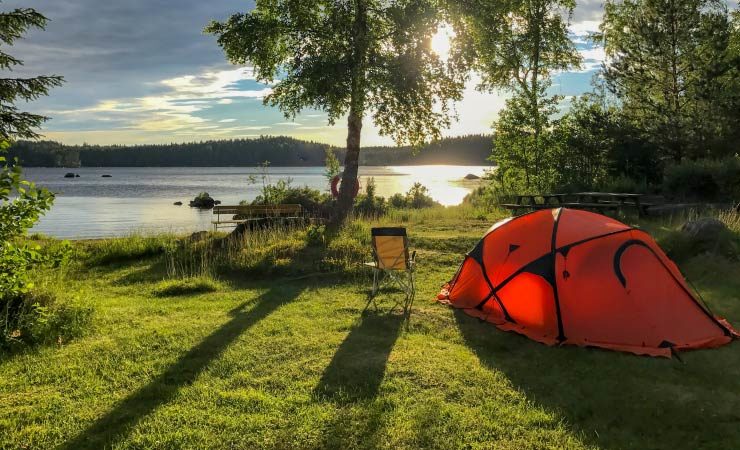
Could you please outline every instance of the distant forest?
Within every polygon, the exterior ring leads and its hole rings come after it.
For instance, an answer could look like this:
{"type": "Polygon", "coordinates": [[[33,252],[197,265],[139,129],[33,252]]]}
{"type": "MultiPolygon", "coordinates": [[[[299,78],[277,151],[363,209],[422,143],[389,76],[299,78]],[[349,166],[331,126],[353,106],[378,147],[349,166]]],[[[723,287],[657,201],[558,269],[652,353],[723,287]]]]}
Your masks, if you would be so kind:
{"type": "MultiPolygon", "coordinates": [[[[273,166],[324,166],[326,148],[332,148],[340,161],[344,160],[344,149],[313,142],[309,142],[287,137],[265,137],[253,139],[239,139],[163,145],[113,146],[94,146],[90,145],[72,146],[50,141],[18,141],[9,150],[9,158],[18,157],[22,165],[29,167],[131,167],[224,166],[255,166],[267,161],[273,166]]],[[[396,165],[449,164],[456,165],[486,165],[491,163],[487,158],[491,155],[492,137],[484,135],[470,135],[461,137],[447,138],[415,150],[410,147],[365,147],[360,155],[360,164],[369,166],[396,165]]]]}

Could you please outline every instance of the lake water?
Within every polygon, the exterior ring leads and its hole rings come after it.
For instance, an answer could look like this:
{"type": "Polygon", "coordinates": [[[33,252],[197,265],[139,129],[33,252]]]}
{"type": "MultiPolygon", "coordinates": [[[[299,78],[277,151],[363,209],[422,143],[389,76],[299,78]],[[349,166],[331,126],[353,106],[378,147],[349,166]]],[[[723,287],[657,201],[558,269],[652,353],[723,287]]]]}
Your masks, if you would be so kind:
{"type": "MultiPolygon", "coordinates": [[[[73,239],[109,237],[138,233],[171,232],[187,232],[211,229],[212,212],[188,207],[188,201],[204,190],[226,205],[254,199],[258,195],[262,182],[263,171],[258,168],[189,168],[28,168],[24,170],[26,178],[57,193],[55,204],[32,231],[57,237],[73,239]],[[71,171],[79,174],[80,178],[64,179],[64,174],[71,171]],[[175,201],[182,201],[185,206],[173,206],[175,201]],[[250,183],[250,176],[257,177],[257,183],[250,183]],[[103,174],[112,175],[102,179],[103,174]]],[[[398,192],[406,192],[417,181],[428,187],[431,196],[444,205],[457,205],[478,184],[461,181],[467,173],[482,175],[489,167],[475,166],[391,166],[385,167],[362,167],[359,172],[363,187],[368,177],[374,177],[378,195],[386,197],[398,192]]],[[[323,167],[271,167],[266,171],[269,182],[274,183],[281,179],[291,179],[294,186],[306,186],[329,191],[323,167]]]]}

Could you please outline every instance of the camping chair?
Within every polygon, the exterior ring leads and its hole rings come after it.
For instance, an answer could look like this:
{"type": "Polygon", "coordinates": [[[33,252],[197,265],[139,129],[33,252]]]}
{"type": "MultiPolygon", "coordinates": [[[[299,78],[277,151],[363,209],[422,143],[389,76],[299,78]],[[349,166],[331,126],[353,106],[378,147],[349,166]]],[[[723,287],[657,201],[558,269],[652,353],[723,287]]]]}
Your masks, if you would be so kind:
{"type": "Polygon", "coordinates": [[[373,269],[373,286],[371,296],[374,298],[382,284],[386,282],[397,285],[406,295],[406,301],[403,311],[408,312],[412,304],[415,293],[414,275],[415,257],[415,251],[409,256],[408,240],[405,228],[387,228],[372,228],[372,245],[374,261],[365,264],[373,269]]]}

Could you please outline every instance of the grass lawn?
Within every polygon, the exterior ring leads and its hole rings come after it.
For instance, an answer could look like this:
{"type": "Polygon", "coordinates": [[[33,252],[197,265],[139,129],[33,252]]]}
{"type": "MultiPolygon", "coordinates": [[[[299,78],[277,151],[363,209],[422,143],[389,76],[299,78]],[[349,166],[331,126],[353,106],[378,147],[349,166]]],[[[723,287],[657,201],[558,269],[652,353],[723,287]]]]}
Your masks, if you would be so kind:
{"type": "MultiPolygon", "coordinates": [[[[727,449],[740,447],[740,342],[717,349],[682,353],[683,362],[573,347],[550,348],[432,302],[441,285],[453,276],[464,252],[472,247],[494,218],[461,217],[450,211],[436,218],[430,213],[385,219],[393,224],[407,219],[413,247],[419,251],[418,294],[409,323],[404,322],[397,292],[380,292],[377,306],[366,309],[370,280],[357,274],[294,277],[288,274],[259,276],[252,272],[223,274],[217,283],[199,282],[191,292],[162,285],[167,269],[157,255],[103,264],[75,266],[54,280],[58,294],[76,296],[95,307],[92,327],[85,336],[60,346],[43,347],[2,357],[0,364],[0,448],[124,448],[476,448],[535,449],[552,448],[727,449]]],[[[714,311],[740,326],[740,262],[696,254],[680,264],[714,311]]],[[[647,226],[660,237],[670,226],[650,222],[647,226]]]]}

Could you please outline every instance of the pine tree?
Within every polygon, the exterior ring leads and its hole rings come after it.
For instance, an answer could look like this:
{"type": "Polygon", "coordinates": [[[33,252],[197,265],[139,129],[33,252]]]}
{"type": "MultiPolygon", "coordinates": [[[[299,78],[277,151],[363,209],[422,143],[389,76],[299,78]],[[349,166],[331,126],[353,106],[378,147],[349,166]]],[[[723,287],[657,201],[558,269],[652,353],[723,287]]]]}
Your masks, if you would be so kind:
{"type": "Polygon", "coordinates": [[[725,82],[732,72],[737,79],[738,64],[729,57],[731,30],[726,4],[719,0],[609,0],[605,6],[605,15],[598,38],[606,48],[607,60],[603,72],[608,88],[619,98],[625,115],[660,152],[662,156],[678,162],[685,157],[713,156],[716,141],[729,131],[721,109],[728,94],[725,82]]]}
{"type": "MultiPolygon", "coordinates": [[[[61,84],[63,78],[56,76],[43,76],[32,78],[0,78],[0,346],[17,326],[10,311],[17,311],[17,300],[32,286],[27,276],[31,269],[43,262],[43,258],[37,251],[17,238],[31,228],[41,215],[51,207],[55,196],[46,189],[37,188],[31,183],[22,179],[21,167],[16,162],[7,161],[4,155],[12,140],[19,138],[33,138],[37,136],[35,130],[46,118],[42,116],[19,111],[14,104],[19,100],[31,100],[47,93],[49,88],[61,84]]],[[[0,69],[8,71],[22,62],[6,52],[4,47],[10,46],[31,27],[43,28],[47,19],[32,9],[17,9],[7,13],[0,13],[0,41],[4,44],[0,49],[0,69]]]]}
{"type": "MultiPolygon", "coordinates": [[[[63,78],[59,76],[53,75],[28,78],[0,77],[0,138],[6,141],[11,141],[15,139],[27,139],[39,137],[35,130],[49,118],[40,115],[19,111],[15,104],[19,100],[29,101],[48,94],[50,88],[61,85],[63,78]]],[[[8,12],[0,12],[0,70],[11,72],[14,66],[22,66],[23,62],[7,53],[4,47],[11,46],[31,28],[44,28],[47,22],[46,17],[31,8],[21,8],[8,12]]]]}

